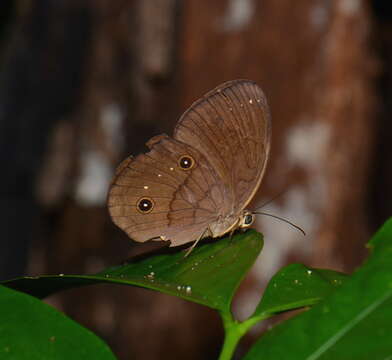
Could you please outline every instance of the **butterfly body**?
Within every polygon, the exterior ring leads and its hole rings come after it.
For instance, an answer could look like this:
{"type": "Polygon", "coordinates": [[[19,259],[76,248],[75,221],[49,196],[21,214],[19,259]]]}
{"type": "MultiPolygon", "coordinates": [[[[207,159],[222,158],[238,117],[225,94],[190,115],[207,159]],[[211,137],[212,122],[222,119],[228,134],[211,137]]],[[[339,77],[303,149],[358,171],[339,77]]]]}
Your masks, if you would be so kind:
{"type": "Polygon", "coordinates": [[[246,80],[236,80],[221,85],[193,104],[180,119],[174,131],[173,137],[164,134],[153,137],[146,144],[151,151],[125,160],[119,166],[109,191],[108,201],[109,211],[114,222],[134,240],[142,242],[152,239],[163,239],[171,241],[171,246],[176,246],[208,236],[219,237],[238,228],[250,226],[253,220],[252,213],[245,209],[259,187],[269,154],[270,128],[269,112],[264,95],[259,87],[253,82],[246,80]]]}

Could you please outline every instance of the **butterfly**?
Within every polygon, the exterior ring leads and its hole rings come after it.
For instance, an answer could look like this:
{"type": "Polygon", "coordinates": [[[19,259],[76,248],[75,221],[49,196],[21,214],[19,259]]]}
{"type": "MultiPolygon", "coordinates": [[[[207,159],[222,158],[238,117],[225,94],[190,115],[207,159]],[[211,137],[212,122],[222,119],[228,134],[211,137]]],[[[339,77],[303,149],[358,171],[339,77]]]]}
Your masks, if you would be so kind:
{"type": "Polygon", "coordinates": [[[162,134],[151,138],[146,144],[150,151],[124,160],[118,167],[108,193],[108,207],[112,220],[134,240],[138,242],[144,242],[148,240],[170,240],[170,246],[176,246],[207,237],[216,238],[240,228],[247,228],[253,223],[254,217],[252,211],[245,209],[258,190],[264,174],[270,150],[271,127],[270,114],[264,93],[255,82],[248,80],[233,80],[221,84],[192,104],[179,120],[176,126],[172,137],[162,134]]]}

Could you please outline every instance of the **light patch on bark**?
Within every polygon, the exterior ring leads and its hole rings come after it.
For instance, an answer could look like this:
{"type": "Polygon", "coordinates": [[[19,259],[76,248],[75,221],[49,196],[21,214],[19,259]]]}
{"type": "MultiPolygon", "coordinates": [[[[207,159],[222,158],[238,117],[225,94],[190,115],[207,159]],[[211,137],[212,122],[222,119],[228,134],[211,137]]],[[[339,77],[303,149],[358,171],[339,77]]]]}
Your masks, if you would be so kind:
{"type": "Polygon", "coordinates": [[[283,222],[267,216],[259,215],[256,220],[256,228],[263,233],[265,238],[264,248],[256,263],[255,269],[255,273],[263,279],[271,277],[282,265],[288,253],[292,252],[293,247],[301,255],[308,256],[312,249],[312,233],[318,228],[318,217],[314,213],[309,203],[309,190],[305,187],[296,186],[292,188],[284,197],[282,205],[272,204],[261,210],[289,220],[304,229],[307,235],[303,236],[298,230],[283,222]]]}
{"type": "Polygon", "coordinates": [[[322,2],[318,1],[317,3],[316,1],[314,6],[310,8],[310,23],[317,28],[323,28],[326,24],[328,20],[329,16],[329,11],[328,6],[323,0],[322,2]]]}
{"type": "Polygon", "coordinates": [[[360,0],[341,0],[337,2],[338,6],[338,8],[343,14],[348,15],[354,15],[360,11],[362,5],[362,1],[360,0]]]}
{"type": "Polygon", "coordinates": [[[312,122],[304,122],[290,131],[286,139],[286,144],[284,156],[288,163],[290,168],[301,167],[310,174],[307,192],[309,205],[315,210],[323,208],[327,195],[327,186],[325,182],[325,163],[328,159],[326,156],[330,139],[330,126],[322,121],[312,122]]]}
{"type": "Polygon", "coordinates": [[[121,154],[125,143],[123,127],[124,112],[118,104],[113,103],[107,105],[102,108],[100,118],[102,127],[110,152],[114,154],[121,154]]]}
{"type": "Polygon", "coordinates": [[[222,24],[224,32],[239,31],[244,29],[250,22],[255,11],[254,0],[229,0],[226,12],[224,15],[222,24]]]}
{"type": "MultiPolygon", "coordinates": [[[[282,198],[262,209],[262,211],[284,218],[301,227],[307,233],[305,237],[293,227],[281,221],[266,216],[258,215],[255,227],[264,234],[265,238],[264,248],[256,263],[254,274],[261,281],[271,277],[285,262],[289,254],[296,254],[305,258],[311,254],[314,244],[313,240],[318,230],[321,220],[319,215],[321,210],[325,207],[327,196],[327,185],[325,181],[325,156],[330,138],[330,127],[321,121],[314,122],[304,121],[288,132],[281,162],[279,164],[280,172],[279,176],[287,178],[293,169],[300,168],[309,173],[309,182],[301,184],[292,185],[282,198]]],[[[274,178],[278,178],[275,173],[274,178]]]]}
{"type": "Polygon", "coordinates": [[[107,195],[108,187],[113,174],[112,167],[107,158],[99,151],[86,150],[81,153],[81,169],[79,178],[77,184],[75,194],[76,201],[81,205],[88,206],[102,206],[105,204],[107,195]]]}
{"type": "Polygon", "coordinates": [[[305,168],[316,169],[320,167],[320,161],[322,160],[326,150],[330,136],[330,128],[327,124],[320,121],[315,122],[303,122],[287,133],[285,155],[287,157],[288,161],[291,166],[300,166],[305,168]]]}
{"type": "Polygon", "coordinates": [[[168,75],[171,70],[173,59],[172,59],[175,35],[176,13],[176,8],[178,5],[176,0],[145,0],[139,2],[138,13],[138,33],[137,40],[139,56],[144,73],[152,77],[164,77],[168,75]]]}
{"type": "Polygon", "coordinates": [[[243,291],[240,296],[240,299],[234,299],[233,310],[236,318],[240,321],[246,320],[250,316],[251,316],[260,300],[261,296],[263,292],[260,286],[255,285],[248,289],[243,291]]]}
{"type": "Polygon", "coordinates": [[[267,216],[258,215],[254,227],[264,235],[264,247],[253,268],[252,273],[256,279],[254,288],[239,298],[237,303],[234,304],[234,310],[239,319],[244,319],[251,315],[260,300],[260,296],[264,291],[265,281],[270,279],[283,265],[289,254],[295,252],[301,256],[306,257],[311,253],[313,244],[313,234],[317,231],[319,224],[319,218],[313,210],[313,206],[309,199],[309,189],[304,186],[297,186],[291,188],[289,192],[284,195],[281,205],[271,204],[260,210],[289,220],[304,229],[307,235],[303,236],[298,230],[283,222],[267,216]]]}

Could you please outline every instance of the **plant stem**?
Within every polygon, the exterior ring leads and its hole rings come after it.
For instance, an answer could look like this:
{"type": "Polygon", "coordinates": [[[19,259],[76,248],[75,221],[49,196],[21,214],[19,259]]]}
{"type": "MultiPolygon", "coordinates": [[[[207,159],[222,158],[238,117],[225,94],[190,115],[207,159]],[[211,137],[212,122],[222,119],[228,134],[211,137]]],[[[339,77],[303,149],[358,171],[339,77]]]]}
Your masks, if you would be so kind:
{"type": "Polygon", "coordinates": [[[230,312],[221,312],[221,316],[223,321],[225,332],[225,337],[222,349],[218,360],[230,360],[232,357],[239,341],[244,334],[243,330],[239,323],[235,320],[230,312]]]}
{"type": "Polygon", "coordinates": [[[270,314],[261,314],[256,317],[251,317],[243,322],[239,322],[234,319],[230,311],[221,311],[220,314],[222,318],[225,332],[225,337],[221,352],[218,360],[230,360],[234,353],[237,345],[242,336],[248,332],[250,328],[254,326],[257,323],[271,316],[270,314]]]}

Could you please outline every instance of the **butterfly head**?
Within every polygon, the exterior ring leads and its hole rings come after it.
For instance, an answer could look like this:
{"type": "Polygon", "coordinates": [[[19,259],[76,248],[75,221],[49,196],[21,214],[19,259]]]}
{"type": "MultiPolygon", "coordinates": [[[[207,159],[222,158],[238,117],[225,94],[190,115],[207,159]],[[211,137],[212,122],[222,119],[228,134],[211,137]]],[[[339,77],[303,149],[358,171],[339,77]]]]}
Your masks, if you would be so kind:
{"type": "Polygon", "coordinates": [[[239,227],[242,228],[246,228],[250,227],[253,223],[254,221],[254,217],[253,213],[247,210],[244,210],[240,217],[239,222],[239,227]]]}

